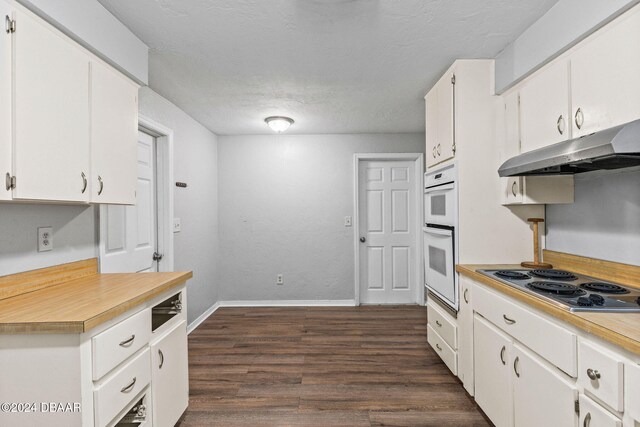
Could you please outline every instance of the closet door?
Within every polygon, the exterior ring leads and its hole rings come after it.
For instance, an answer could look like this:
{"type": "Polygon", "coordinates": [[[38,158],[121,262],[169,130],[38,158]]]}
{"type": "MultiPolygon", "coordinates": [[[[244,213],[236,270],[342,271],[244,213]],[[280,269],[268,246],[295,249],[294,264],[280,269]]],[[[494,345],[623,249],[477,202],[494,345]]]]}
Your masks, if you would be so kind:
{"type": "Polygon", "coordinates": [[[89,201],[89,146],[89,59],[78,47],[36,16],[20,10],[15,12],[16,30],[13,34],[14,84],[14,172],[17,181],[13,194],[14,198],[22,199],[85,202],[89,201]]]}

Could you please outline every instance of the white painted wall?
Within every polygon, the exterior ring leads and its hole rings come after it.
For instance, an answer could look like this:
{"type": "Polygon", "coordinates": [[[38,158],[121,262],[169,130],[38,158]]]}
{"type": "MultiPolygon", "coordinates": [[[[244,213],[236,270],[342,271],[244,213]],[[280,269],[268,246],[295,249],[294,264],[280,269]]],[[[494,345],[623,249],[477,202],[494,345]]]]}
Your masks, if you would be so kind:
{"type": "Polygon", "coordinates": [[[635,265],[640,265],[640,169],[634,168],[625,170],[579,174],[575,176],[575,203],[568,205],[548,205],[546,211],[547,230],[546,248],[552,250],[635,265]]]}
{"type": "Polygon", "coordinates": [[[219,181],[220,260],[220,301],[350,300],[354,299],[354,271],[353,228],[344,227],[344,216],[354,216],[353,185],[353,154],[377,152],[424,152],[424,134],[348,134],[344,135],[306,135],[222,136],[218,137],[219,181]],[[275,285],[277,273],[284,273],[284,285],[275,285]]]}
{"type": "Polygon", "coordinates": [[[85,47],[138,82],[144,85],[148,84],[148,47],[123,24],[103,7],[97,0],[16,0],[33,11],[85,47]]]}
{"type": "Polygon", "coordinates": [[[187,284],[189,309],[188,314],[190,323],[217,302],[218,292],[216,277],[218,266],[218,214],[217,137],[173,104],[145,86],[139,93],[139,106],[141,114],[173,130],[174,151],[173,155],[174,167],[174,180],[188,183],[188,188],[174,187],[174,216],[181,219],[181,232],[174,234],[174,267],[176,271],[192,270],[195,276],[187,284]]]}
{"type": "Polygon", "coordinates": [[[85,259],[96,257],[97,253],[96,208],[84,205],[72,206],[63,205],[25,204],[3,203],[0,207],[0,276],[85,259]],[[53,226],[53,251],[37,253],[37,229],[41,226],[53,226]]]}
{"type": "Polygon", "coordinates": [[[501,52],[496,58],[496,93],[501,93],[525,77],[582,40],[636,4],[640,3],[640,0],[559,0],[551,9],[501,52]]]}

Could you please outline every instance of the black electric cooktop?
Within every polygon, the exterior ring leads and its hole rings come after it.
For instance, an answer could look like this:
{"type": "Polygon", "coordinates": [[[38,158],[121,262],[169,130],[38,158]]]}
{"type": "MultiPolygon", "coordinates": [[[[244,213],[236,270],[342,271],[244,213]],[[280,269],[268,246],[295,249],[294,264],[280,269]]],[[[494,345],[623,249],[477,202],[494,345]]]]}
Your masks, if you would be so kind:
{"type": "Polygon", "coordinates": [[[640,291],[612,282],[598,279],[563,270],[551,269],[532,270],[524,269],[515,269],[511,270],[478,270],[480,273],[539,297],[572,312],[585,311],[616,312],[640,312],[640,291]]]}

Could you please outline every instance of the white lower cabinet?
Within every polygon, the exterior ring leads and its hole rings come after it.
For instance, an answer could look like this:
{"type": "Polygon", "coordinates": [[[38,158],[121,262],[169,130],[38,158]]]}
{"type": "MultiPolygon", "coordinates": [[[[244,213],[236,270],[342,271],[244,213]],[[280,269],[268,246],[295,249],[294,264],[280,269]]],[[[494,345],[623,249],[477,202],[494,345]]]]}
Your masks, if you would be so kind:
{"type": "Polygon", "coordinates": [[[580,395],[579,399],[580,411],[580,415],[579,426],[583,426],[587,427],[591,426],[596,427],[622,427],[622,421],[592,400],[584,395],[580,395]]]}
{"type": "Polygon", "coordinates": [[[513,360],[512,365],[514,412],[514,425],[520,427],[560,426],[574,426],[576,421],[575,403],[578,395],[578,389],[568,378],[556,368],[531,352],[524,347],[516,343],[513,348],[512,356],[513,360]]]}
{"type": "Polygon", "coordinates": [[[186,321],[182,321],[161,338],[151,344],[152,362],[152,393],[154,426],[174,426],[188,406],[188,367],[187,344],[186,321]]]}
{"type": "Polygon", "coordinates": [[[460,277],[459,280],[461,298],[457,321],[458,321],[458,377],[462,382],[464,387],[472,397],[474,394],[474,375],[473,366],[474,362],[473,331],[472,284],[466,277],[460,277]]]}
{"type": "Polygon", "coordinates": [[[513,404],[511,365],[511,354],[513,343],[511,338],[477,314],[474,317],[474,368],[475,400],[485,413],[497,427],[513,426],[513,404]]]}

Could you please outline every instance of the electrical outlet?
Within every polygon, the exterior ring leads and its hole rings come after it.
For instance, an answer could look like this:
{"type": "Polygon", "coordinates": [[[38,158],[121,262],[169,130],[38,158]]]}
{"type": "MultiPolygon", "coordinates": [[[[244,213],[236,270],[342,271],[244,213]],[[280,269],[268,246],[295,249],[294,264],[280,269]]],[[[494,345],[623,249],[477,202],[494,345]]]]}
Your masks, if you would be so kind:
{"type": "Polygon", "coordinates": [[[52,251],[53,247],[53,238],[52,227],[38,227],[38,252],[52,251]]]}
{"type": "Polygon", "coordinates": [[[283,278],[283,274],[277,274],[276,284],[279,285],[283,285],[284,281],[283,278]]]}
{"type": "Polygon", "coordinates": [[[352,217],[350,216],[345,216],[344,222],[344,226],[347,227],[351,227],[352,225],[352,217]]]}
{"type": "Polygon", "coordinates": [[[173,232],[176,233],[181,231],[181,222],[180,218],[174,218],[173,223],[173,232]]]}

